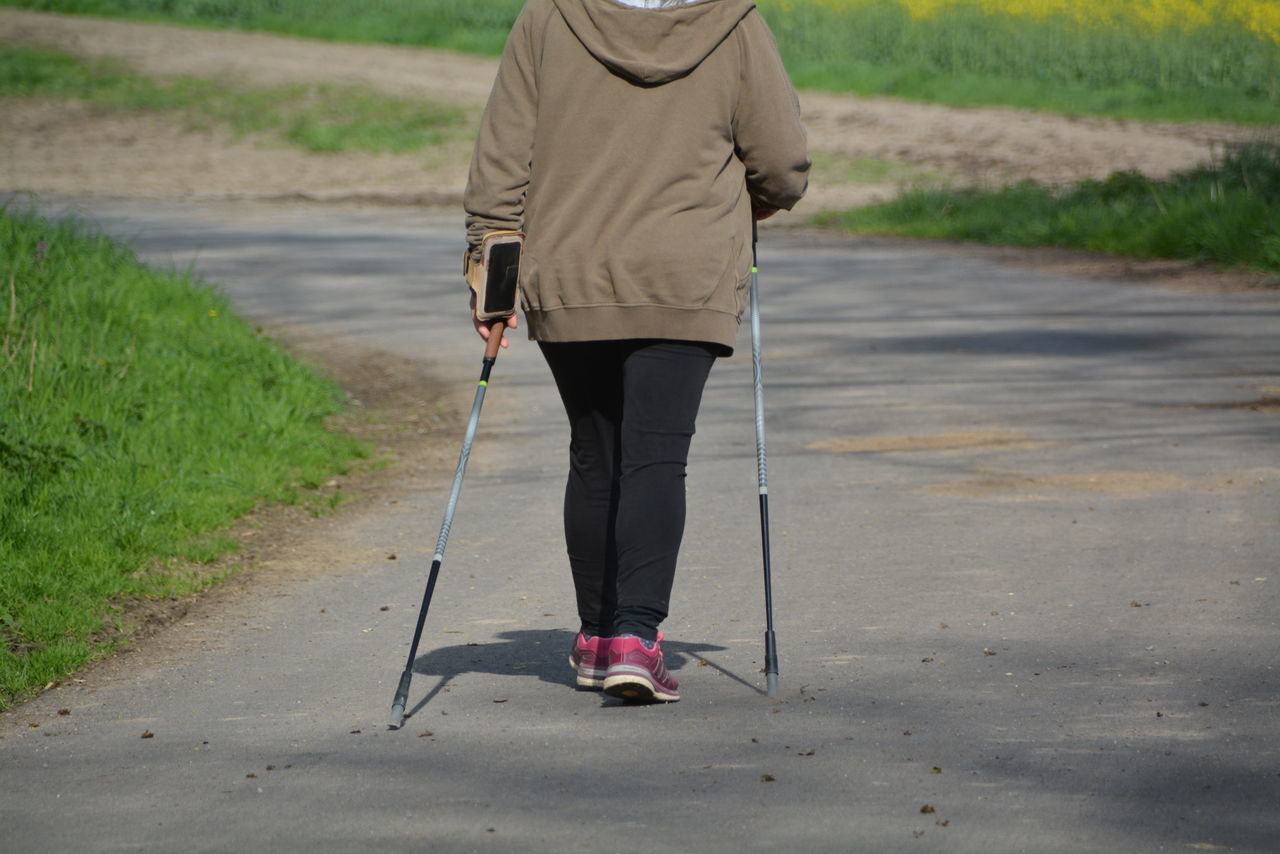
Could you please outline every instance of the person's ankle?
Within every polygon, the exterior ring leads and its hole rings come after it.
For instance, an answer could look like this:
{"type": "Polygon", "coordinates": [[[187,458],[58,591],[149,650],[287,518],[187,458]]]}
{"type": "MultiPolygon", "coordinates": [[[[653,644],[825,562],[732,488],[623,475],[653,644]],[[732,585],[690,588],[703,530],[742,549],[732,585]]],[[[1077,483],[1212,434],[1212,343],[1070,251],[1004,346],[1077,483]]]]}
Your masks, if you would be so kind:
{"type": "Polygon", "coordinates": [[[659,641],[661,637],[661,633],[655,628],[631,625],[624,625],[615,628],[612,637],[634,636],[651,643],[659,641]]]}
{"type": "Polygon", "coordinates": [[[656,637],[651,639],[638,634],[629,633],[617,634],[613,636],[614,641],[629,638],[634,638],[639,641],[648,650],[653,650],[657,647],[660,637],[656,637]]]}

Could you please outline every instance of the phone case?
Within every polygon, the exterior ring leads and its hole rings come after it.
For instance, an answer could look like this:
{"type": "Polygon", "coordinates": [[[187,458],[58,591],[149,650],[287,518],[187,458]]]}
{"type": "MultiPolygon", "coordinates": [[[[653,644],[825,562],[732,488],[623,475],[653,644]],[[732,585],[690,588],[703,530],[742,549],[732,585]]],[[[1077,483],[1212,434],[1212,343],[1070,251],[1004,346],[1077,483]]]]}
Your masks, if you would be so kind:
{"type": "Polygon", "coordinates": [[[515,311],[520,262],[524,239],[523,233],[511,231],[489,233],[484,237],[481,247],[481,263],[477,269],[467,256],[467,280],[476,294],[476,314],[479,320],[492,320],[513,315],[515,311]]]}

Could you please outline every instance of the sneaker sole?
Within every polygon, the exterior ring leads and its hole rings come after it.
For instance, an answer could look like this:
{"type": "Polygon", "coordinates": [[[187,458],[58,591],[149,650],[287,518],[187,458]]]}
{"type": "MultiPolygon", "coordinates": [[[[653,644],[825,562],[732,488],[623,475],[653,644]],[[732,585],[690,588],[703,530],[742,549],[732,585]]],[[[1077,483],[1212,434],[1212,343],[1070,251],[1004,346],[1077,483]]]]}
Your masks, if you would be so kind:
{"type": "Polygon", "coordinates": [[[665,702],[677,702],[680,698],[679,693],[670,691],[659,686],[649,677],[641,673],[624,673],[607,676],[603,682],[603,690],[608,695],[629,702],[642,703],[658,701],[665,702]]]}
{"type": "Polygon", "coordinates": [[[569,655],[569,662],[577,674],[576,683],[579,688],[595,690],[601,690],[604,684],[605,670],[601,669],[592,669],[580,668],[571,655],[569,655]]]}

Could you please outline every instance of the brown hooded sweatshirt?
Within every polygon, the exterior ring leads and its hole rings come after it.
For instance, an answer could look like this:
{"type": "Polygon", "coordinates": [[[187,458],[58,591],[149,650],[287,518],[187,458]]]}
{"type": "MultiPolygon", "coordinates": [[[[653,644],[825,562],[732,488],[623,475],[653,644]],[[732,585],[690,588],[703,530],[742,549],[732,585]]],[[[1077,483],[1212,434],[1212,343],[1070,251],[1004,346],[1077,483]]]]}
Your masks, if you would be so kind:
{"type": "Polygon", "coordinates": [[[469,245],[475,250],[486,231],[524,229],[527,239],[519,285],[531,339],[553,342],[645,338],[708,341],[732,348],[744,305],[751,266],[752,206],[790,209],[805,192],[809,161],[797,103],[772,36],[750,0],[706,0],[658,9],[635,8],[612,0],[529,0],[511,31],[477,139],[465,199],[469,245]]]}

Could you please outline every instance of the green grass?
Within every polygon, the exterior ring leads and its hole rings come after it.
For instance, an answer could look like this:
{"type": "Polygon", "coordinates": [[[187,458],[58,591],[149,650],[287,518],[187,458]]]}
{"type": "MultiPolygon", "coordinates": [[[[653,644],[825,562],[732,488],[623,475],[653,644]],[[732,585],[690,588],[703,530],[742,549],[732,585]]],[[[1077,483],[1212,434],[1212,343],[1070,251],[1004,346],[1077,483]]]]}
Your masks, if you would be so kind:
{"type": "Polygon", "coordinates": [[[957,7],[926,19],[913,19],[894,0],[874,0],[856,11],[839,11],[804,0],[760,0],[760,8],[774,31],[793,80],[798,86],[927,100],[957,105],[1002,104],[1072,113],[1180,120],[1218,119],[1250,123],[1280,122],[1280,45],[1231,24],[1221,24],[1194,31],[1141,32],[1136,26],[1084,28],[1062,17],[1042,20],[983,12],[975,7],[957,7]]]}
{"type": "Polygon", "coordinates": [[[143,267],[126,249],[73,224],[51,222],[30,213],[0,212],[0,707],[110,649],[132,601],[182,595],[214,581],[198,566],[235,548],[224,527],[264,501],[295,501],[367,452],[355,439],[325,430],[324,419],[342,408],[340,391],[241,319],[220,292],[189,277],[143,267]]]}
{"type": "MultiPolygon", "coordinates": [[[[1250,123],[1280,122],[1280,46],[1230,23],[1193,31],[1142,32],[1135,25],[1085,29],[1065,18],[1034,19],[985,13],[975,7],[958,7],[924,20],[913,19],[894,0],[874,0],[856,9],[842,11],[808,0],[760,0],[760,9],[778,38],[779,48],[797,85],[840,92],[895,96],[954,104],[1001,104],[1074,113],[1180,120],[1216,119],[1250,123]]],[[[441,47],[497,55],[523,0],[384,0],[357,4],[342,0],[11,0],[3,5],[221,27],[274,31],[321,38],[441,47]]]]}
{"type": "Polygon", "coordinates": [[[855,231],[1027,246],[1059,246],[1147,257],[1183,258],[1225,266],[1280,272],[1280,144],[1258,143],[1232,149],[1217,160],[1157,182],[1135,172],[1119,172],[1102,181],[1086,181],[1063,188],[1053,188],[1027,181],[1001,189],[909,190],[892,202],[876,204],[839,214],[821,215],[818,222],[855,231]]]}
{"type": "Polygon", "coordinates": [[[416,100],[386,96],[364,87],[323,84],[262,88],[186,76],[157,81],[109,61],[85,61],[57,51],[0,45],[0,96],[78,98],[106,111],[177,112],[191,128],[226,127],[239,137],[264,133],[309,151],[322,153],[351,151],[398,152],[417,150],[466,133],[464,113],[458,109],[416,100]]]}
{"type": "Polygon", "coordinates": [[[20,0],[2,4],[47,11],[100,15],[226,28],[280,32],[322,39],[430,46],[497,56],[524,0],[365,0],[357,3],[350,0],[20,0]]]}

